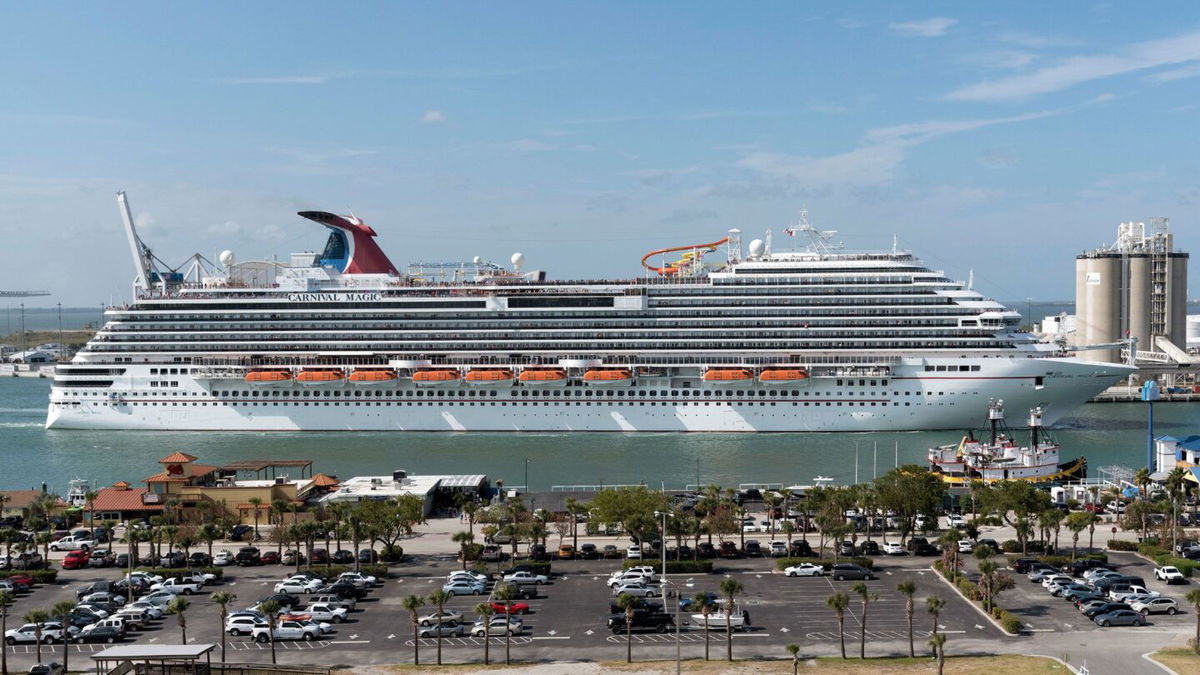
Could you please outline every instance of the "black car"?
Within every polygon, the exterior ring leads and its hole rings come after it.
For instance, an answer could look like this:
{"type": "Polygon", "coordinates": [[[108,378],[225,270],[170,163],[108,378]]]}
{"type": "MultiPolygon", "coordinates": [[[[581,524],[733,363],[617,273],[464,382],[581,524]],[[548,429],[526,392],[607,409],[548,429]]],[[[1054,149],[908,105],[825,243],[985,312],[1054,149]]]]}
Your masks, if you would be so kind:
{"type": "Polygon", "coordinates": [[[988,538],[982,538],[977,540],[976,547],[987,546],[997,553],[1001,553],[1002,549],[1000,545],[996,540],[988,538]]]}
{"type": "Polygon", "coordinates": [[[1069,563],[1062,568],[1064,572],[1072,576],[1081,576],[1087,570],[1098,568],[1110,569],[1109,565],[1103,561],[1092,559],[1078,560],[1069,563]]]}
{"type": "Polygon", "coordinates": [[[258,548],[254,547],[244,547],[235,555],[234,562],[239,566],[262,566],[261,554],[258,548]]]}
{"type": "Polygon", "coordinates": [[[1092,619],[1097,615],[1119,610],[1130,610],[1131,608],[1127,603],[1121,602],[1110,602],[1090,609],[1083,614],[1088,618],[1092,619]]]}
{"type": "Polygon", "coordinates": [[[357,558],[359,563],[368,563],[368,564],[377,562],[377,553],[372,549],[369,548],[365,549],[361,549],[358,553],[357,558]]]}
{"type": "Polygon", "coordinates": [[[28,672],[31,675],[59,675],[66,672],[61,665],[56,662],[51,662],[49,663],[39,663],[32,666],[28,672]]]}
{"type": "Polygon", "coordinates": [[[501,577],[507,576],[519,572],[527,572],[536,573],[534,566],[527,564],[518,564],[503,570],[499,573],[501,577]]]}
{"type": "Polygon", "coordinates": [[[855,579],[870,580],[877,578],[871,570],[856,564],[848,563],[835,563],[827,575],[837,580],[855,579]]]}
{"type": "Polygon", "coordinates": [[[355,559],[353,552],[346,550],[337,550],[332,556],[332,561],[334,564],[345,565],[349,565],[354,563],[355,559]]]}
{"type": "MultiPolygon", "coordinates": [[[[646,598],[637,598],[634,607],[636,611],[657,613],[665,611],[662,603],[650,600],[646,598]]],[[[610,614],[624,613],[624,609],[614,602],[610,602],[609,607],[610,614]]]]}
{"type": "Polygon", "coordinates": [[[697,552],[700,559],[709,559],[716,558],[718,555],[716,548],[709,542],[701,542],[698,546],[697,552]]]}
{"type": "Polygon", "coordinates": [[[580,546],[579,551],[579,556],[581,559],[590,560],[598,559],[600,557],[600,553],[595,544],[585,543],[580,546]]]}
{"type": "Polygon", "coordinates": [[[869,556],[877,556],[881,554],[880,548],[877,542],[871,540],[863,543],[860,547],[861,554],[869,556]]]}
{"type": "Polygon", "coordinates": [[[211,565],[211,558],[206,553],[197,551],[192,553],[187,559],[189,566],[196,567],[205,567],[211,565]]]}
{"type": "Polygon", "coordinates": [[[250,541],[255,537],[253,536],[254,528],[251,526],[243,524],[239,524],[231,528],[229,535],[229,541],[250,541]]]}
{"type": "Polygon", "coordinates": [[[75,594],[77,599],[95,593],[105,592],[106,593],[116,593],[115,587],[118,582],[98,581],[86,585],[76,589],[75,594]]]}
{"type": "Polygon", "coordinates": [[[539,544],[534,544],[530,546],[529,553],[530,559],[537,561],[549,561],[551,558],[547,551],[546,546],[539,544]]]}
{"type": "Polygon", "coordinates": [[[85,633],[82,633],[74,639],[79,643],[91,642],[113,643],[123,640],[125,636],[125,630],[111,626],[100,625],[85,633]]]}
{"type": "Polygon", "coordinates": [[[336,582],[336,583],[328,585],[320,589],[319,592],[325,594],[334,594],[341,598],[351,598],[360,599],[365,598],[368,594],[367,589],[355,587],[352,583],[346,582],[336,582]]]}
{"type": "Polygon", "coordinates": [[[117,555],[114,560],[114,566],[121,568],[127,568],[129,565],[129,557],[130,557],[128,553],[122,553],[117,555]]]}
{"type": "Polygon", "coordinates": [[[1041,564],[1040,560],[1036,558],[1019,558],[1011,564],[1014,571],[1019,574],[1028,574],[1031,570],[1032,566],[1036,564],[1041,564]]]}
{"type": "Polygon", "coordinates": [[[801,539],[792,541],[789,550],[789,557],[813,557],[813,551],[810,545],[807,541],[801,539]]]}
{"type": "Polygon", "coordinates": [[[694,551],[690,546],[686,545],[681,545],[677,551],[678,559],[683,560],[692,559],[694,556],[694,551]]]}
{"type": "Polygon", "coordinates": [[[763,551],[759,541],[752,540],[745,543],[744,554],[748,557],[763,557],[763,551]]]}
{"type": "Polygon", "coordinates": [[[663,612],[634,611],[631,621],[624,612],[611,615],[607,623],[612,632],[616,634],[625,633],[627,624],[631,627],[632,632],[643,631],[654,631],[660,633],[665,633],[674,628],[674,621],[670,614],[663,612]]]}
{"type": "MultiPolygon", "coordinates": [[[[281,607],[292,608],[299,606],[301,604],[299,598],[293,595],[286,593],[278,593],[262,598],[259,602],[259,604],[272,600],[278,603],[281,607]]],[[[323,590],[322,593],[327,593],[328,591],[323,590]]]]}

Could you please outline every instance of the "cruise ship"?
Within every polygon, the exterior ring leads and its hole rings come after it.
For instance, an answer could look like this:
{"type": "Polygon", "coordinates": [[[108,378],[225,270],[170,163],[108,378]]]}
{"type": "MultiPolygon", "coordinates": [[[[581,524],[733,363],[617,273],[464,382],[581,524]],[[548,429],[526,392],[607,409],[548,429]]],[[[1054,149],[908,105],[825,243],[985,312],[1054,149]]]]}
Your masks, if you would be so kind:
{"type": "Polygon", "coordinates": [[[708,243],[667,247],[645,255],[643,277],[614,280],[550,280],[542,271],[526,271],[520,253],[506,267],[483,261],[412,265],[402,274],[376,243],[376,232],[357,217],[310,211],[298,214],[329,230],[323,251],[292,254],[288,260],[238,262],[228,250],[214,264],[194,255],[188,269],[167,269],[140,239],[123,194],[117,195],[136,271],[132,304],[107,308],[105,325],[71,362],[56,367],[46,426],[56,429],[319,431],[573,431],[806,432],[961,429],[970,426],[989,400],[1002,398],[1017,409],[1042,407],[1047,425],[1132,371],[1127,365],[1085,362],[1018,330],[1019,315],[903,251],[850,252],[804,221],[788,230],[791,251],[773,248],[769,232],[743,249],[738,229],[708,243]]]}

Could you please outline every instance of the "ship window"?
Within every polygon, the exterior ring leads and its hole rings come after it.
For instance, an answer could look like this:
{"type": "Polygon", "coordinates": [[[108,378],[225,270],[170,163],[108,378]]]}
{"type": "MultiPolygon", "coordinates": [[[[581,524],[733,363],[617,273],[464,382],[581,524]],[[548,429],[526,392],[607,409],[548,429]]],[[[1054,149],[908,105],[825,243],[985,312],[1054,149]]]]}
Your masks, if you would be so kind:
{"type": "Polygon", "coordinates": [[[672,390],[671,389],[670,394],[672,397],[677,396],[679,395],[678,390],[672,390]]]}

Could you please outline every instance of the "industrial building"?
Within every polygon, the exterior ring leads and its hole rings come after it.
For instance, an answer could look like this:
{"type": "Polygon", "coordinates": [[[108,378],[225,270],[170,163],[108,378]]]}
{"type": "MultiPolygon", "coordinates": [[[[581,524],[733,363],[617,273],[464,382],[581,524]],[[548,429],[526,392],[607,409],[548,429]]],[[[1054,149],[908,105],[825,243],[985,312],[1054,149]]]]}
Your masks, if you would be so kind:
{"type": "Polygon", "coordinates": [[[1139,360],[1146,354],[1156,352],[1172,360],[1183,354],[1187,340],[1187,253],[1175,250],[1167,218],[1152,219],[1149,226],[1142,222],[1120,223],[1115,244],[1084,252],[1076,257],[1076,326],[1069,343],[1075,346],[1112,345],[1111,348],[1080,351],[1080,357],[1093,361],[1118,362],[1122,360],[1120,341],[1135,337],[1139,360]]]}

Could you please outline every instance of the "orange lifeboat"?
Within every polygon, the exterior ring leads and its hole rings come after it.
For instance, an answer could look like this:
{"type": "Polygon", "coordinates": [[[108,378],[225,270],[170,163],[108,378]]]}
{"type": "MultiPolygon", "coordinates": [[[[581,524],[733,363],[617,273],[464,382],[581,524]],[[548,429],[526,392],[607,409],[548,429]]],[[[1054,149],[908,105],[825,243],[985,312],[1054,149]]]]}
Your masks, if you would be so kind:
{"type": "Polygon", "coordinates": [[[465,380],[469,385],[478,386],[487,386],[494,387],[511,386],[514,380],[514,374],[512,370],[506,369],[471,369],[466,375],[465,380]]]}
{"type": "Polygon", "coordinates": [[[334,386],[341,385],[345,380],[345,376],[340,370],[332,369],[304,369],[295,378],[298,383],[307,386],[334,386]]]}
{"type": "Polygon", "coordinates": [[[623,387],[632,385],[633,378],[631,370],[627,368],[601,368],[587,370],[583,378],[586,383],[593,386],[623,387]]]}
{"type": "Polygon", "coordinates": [[[785,386],[799,383],[808,379],[809,375],[807,371],[801,368],[782,368],[770,368],[763,370],[759,377],[760,382],[765,385],[785,386]]]}
{"type": "Polygon", "coordinates": [[[258,386],[281,386],[289,384],[292,380],[292,376],[289,370],[255,370],[246,374],[244,379],[247,384],[258,386]]]}
{"type": "Polygon", "coordinates": [[[424,369],[413,373],[412,379],[414,383],[419,386],[453,386],[458,384],[461,378],[459,372],[455,369],[424,369]]]}
{"type": "Polygon", "coordinates": [[[729,385],[738,384],[749,381],[753,379],[753,374],[749,369],[743,368],[710,368],[703,374],[703,381],[708,384],[713,385],[729,385]]]}
{"type": "Polygon", "coordinates": [[[360,386],[367,386],[388,384],[394,382],[397,378],[395,371],[388,369],[357,369],[350,374],[348,379],[353,385],[360,386]]]}
{"type": "Polygon", "coordinates": [[[519,379],[521,383],[531,386],[540,387],[555,387],[564,386],[567,382],[567,375],[564,370],[557,368],[526,368],[521,373],[519,379]]]}

